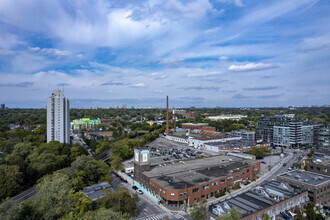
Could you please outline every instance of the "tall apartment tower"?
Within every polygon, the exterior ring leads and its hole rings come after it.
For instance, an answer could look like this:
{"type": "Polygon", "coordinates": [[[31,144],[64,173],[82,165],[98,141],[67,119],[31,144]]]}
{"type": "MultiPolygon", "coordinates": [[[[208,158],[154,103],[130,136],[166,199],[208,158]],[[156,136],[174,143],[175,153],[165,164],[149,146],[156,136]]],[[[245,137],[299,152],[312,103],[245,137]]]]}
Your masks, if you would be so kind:
{"type": "Polygon", "coordinates": [[[47,99],[47,142],[54,141],[58,141],[62,143],[70,143],[70,111],[69,100],[63,96],[63,91],[57,88],[52,94],[52,96],[47,99]]]}

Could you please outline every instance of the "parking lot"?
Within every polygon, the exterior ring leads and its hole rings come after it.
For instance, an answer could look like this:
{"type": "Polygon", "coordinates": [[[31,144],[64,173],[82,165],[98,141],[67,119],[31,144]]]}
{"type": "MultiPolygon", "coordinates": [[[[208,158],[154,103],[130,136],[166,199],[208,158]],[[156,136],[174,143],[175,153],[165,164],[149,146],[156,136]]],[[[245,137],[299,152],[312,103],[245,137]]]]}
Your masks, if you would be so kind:
{"type": "MultiPolygon", "coordinates": [[[[153,165],[157,165],[162,164],[169,162],[175,163],[184,160],[193,159],[197,157],[203,157],[208,156],[211,154],[208,152],[190,147],[186,144],[176,142],[168,140],[162,137],[159,137],[154,141],[148,144],[147,146],[150,151],[151,160],[151,164],[153,165]]],[[[124,168],[134,167],[133,157],[130,161],[127,161],[123,163],[124,168]]]]}
{"type": "Polygon", "coordinates": [[[206,153],[201,150],[196,149],[185,144],[180,143],[168,140],[164,138],[159,138],[154,141],[148,145],[151,155],[151,163],[154,165],[163,163],[168,162],[178,162],[184,160],[193,159],[197,157],[202,157],[210,155],[206,153]]]}

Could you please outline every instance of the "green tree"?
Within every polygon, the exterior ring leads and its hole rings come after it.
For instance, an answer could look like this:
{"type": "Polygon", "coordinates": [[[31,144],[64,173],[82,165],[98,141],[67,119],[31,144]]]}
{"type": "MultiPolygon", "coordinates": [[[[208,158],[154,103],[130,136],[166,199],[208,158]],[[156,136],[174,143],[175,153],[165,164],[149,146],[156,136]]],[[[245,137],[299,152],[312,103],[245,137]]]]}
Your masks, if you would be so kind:
{"type": "Polygon", "coordinates": [[[87,152],[85,148],[78,143],[76,143],[70,150],[70,160],[73,161],[79,156],[82,155],[87,155],[87,152]]]}
{"type": "Polygon", "coordinates": [[[240,220],[241,218],[242,213],[235,208],[237,207],[232,207],[232,208],[228,210],[230,211],[227,213],[225,213],[219,217],[216,218],[216,220],[240,220]]]}
{"type": "Polygon", "coordinates": [[[82,155],[77,158],[71,165],[70,170],[73,175],[75,178],[79,178],[84,181],[84,185],[88,185],[101,181],[111,181],[109,177],[110,175],[110,170],[108,165],[103,161],[97,161],[91,157],[90,156],[82,155]]]}
{"type": "Polygon", "coordinates": [[[129,215],[128,214],[124,214],[122,215],[118,212],[113,211],[112,209],[101,208],[94,211],[89,211],[83,214],[79,219],[86,220],[115,220],[119,219],[124,220],[129,220],[131,219],[129,215]]]}
{"type": "Polygon", "coordinates": [[[46,219],[54,219],[59,218],[65,214],[69,213],[70,211],[74,210],[74,203],[69,196],[72,192],[72,186],[67,175],[57,173],[57,174],[52,175],[44,177],[38,185],[38,193],[36,197],[33,201],[33,206],[40,217],[46,219]]]}
{"type": "Polygon", "coordinates": [[[193,218],[200,220],[206,220],[207,218],[206,207],[206,203],[204,203],[200,202],[195,204],[191,207],[193,208],[190,208],[189,213],[193,218]]]}
{"type": "Polygon", "coordinates": [[[20,186],[21,188],[20,184],[22,181],[22,174],[19,170],[19,167],[16,165],[7,165],[3,164],[5,165],[0,165],[0,201],[5,198],[13,195],[19,192],[20,186]]]}
{"type": "Polygon", "coordinates": [[[270,218],[268,214],[266,213],[264,213],[262,217],[263,220],[269,220],[270,218]]]}
{"type": "Polygon", "coordinates": [[[102,206],[106,208],[110,208],[119,212],[124,213],[131,214],[135,213],[137,201],[130,194],[127,188],[119,187],[117,188],[116,188],[114,192],[108,191],[106,193],[105,197],[104,197],[98,200],[102,203],[102,206]]]}
{"type": "Polygon", "coordinates": [[[110,157],[110,161],[111,169],[114,170],[119,170],[123,169],[122,162],[123,162],[121,157],[120,157],[117,155],[113,155],[110,157]]]}

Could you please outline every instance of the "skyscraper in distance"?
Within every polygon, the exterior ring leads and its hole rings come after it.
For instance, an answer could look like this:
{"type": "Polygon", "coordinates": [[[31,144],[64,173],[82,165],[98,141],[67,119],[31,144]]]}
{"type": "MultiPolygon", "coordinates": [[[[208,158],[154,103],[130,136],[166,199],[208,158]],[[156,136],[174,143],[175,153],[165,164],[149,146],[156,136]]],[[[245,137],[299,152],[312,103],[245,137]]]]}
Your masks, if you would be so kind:
{"type": "Polygon", "coordinates": [[[52,96],[47,99],[47,143],[51,141],[58,141],[62,143],[70,143],[70,112],[69,99],[65,98],[62,90],[56,89],[52,94],[52,96]]]}

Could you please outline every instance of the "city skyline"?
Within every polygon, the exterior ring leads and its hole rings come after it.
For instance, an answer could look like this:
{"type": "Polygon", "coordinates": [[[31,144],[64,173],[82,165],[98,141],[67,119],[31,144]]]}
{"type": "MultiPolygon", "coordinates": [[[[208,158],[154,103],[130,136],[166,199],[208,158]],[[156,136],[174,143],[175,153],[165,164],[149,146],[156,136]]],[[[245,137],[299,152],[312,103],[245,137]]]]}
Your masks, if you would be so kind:
{"type": "Polygon", "coordinates": [[[163,107],[166,94],[170,97],[169,104],[174,107],[270,107],[294,105],[320,105],[329,104],[330,84],[329,64],[330,28],[329,2],[316,0],[270,1],[227,0],[163,1],[152,0],[143,2],[129,1],[122,2],[98,1],[91,3],[87,1],[72,2],[60,1],[46,2],[36,0],[16,2],[6,1],[0,3],[0,103],[4,103],[10,108],[38,108],[45,107],[45,100],[52,91],[63,86],[73,108],[104,107],[112,107],[124,105],[139,107],[148,106],[163,107]]]}

